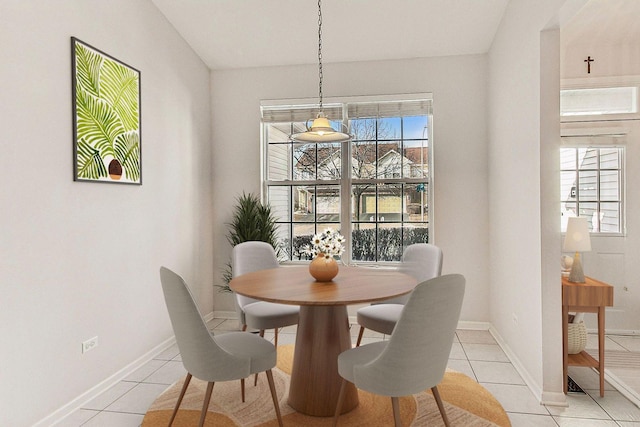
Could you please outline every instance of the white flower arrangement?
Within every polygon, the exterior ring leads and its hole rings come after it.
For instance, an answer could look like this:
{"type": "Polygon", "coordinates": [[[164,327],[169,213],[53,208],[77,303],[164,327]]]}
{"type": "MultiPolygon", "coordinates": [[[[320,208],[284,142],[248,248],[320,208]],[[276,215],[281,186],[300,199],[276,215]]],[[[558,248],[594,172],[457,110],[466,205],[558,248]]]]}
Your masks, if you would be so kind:
{"type": "Polygon", "coordinates": [[[323,254],[326,259],[337,257],[342,255],[345,249],[343,245],[346,238],[331,228],[327,228],[321,233],[314,235],[312,239],[311,244],[304,247],[304,253],[314,258],[320,254],[323,254]]]}

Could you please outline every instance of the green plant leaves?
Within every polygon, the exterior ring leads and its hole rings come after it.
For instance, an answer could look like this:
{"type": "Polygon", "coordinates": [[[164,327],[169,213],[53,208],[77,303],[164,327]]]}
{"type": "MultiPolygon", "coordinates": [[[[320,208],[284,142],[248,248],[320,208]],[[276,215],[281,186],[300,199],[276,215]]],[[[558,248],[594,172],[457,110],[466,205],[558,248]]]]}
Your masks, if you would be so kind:
{"type": "Polygon", "coordinates": [[[95,97],[99,97],[99,90],[100,70],[102,63],[102,56],[95,52],[86,48],[77,42],[75,45],[76,75],[78,85],[95,97]]]}
{"type": "Polygon", "coordinates": [[[86,91],[79,87],[76,92],[77,135],[79,139],[84,139],[86,143],[97,149],[103,158],[108,155],[115,156],[113,145],[117,136],[123,133],[124,129],[119,118],[116,113],[107,103],[100,99],[92,96],[86,91]]]}
{"type": "Polygon", "coordinates": [[[230,225],[231,227],[228,237],[229,242],[234,246],[239,243],[250,241],[263,241],[271,244],[274,248],[278,248],[275,219],[272,213],[269,205],[262,205],[257,195],[251,194],[244,194],[238,198],[238,202],[234,210],[234,215],[230,225]]]}
{"type": "Polygon", "coordinates": [[[99,154],[99,151],[93,148],[82,138],[77,145],[77,165],[78,175],[84,177],[92,179],[97,179],[107,176],[107,170],[103,161],[99,154]]]}
{"type": "Polygon", "coordinates": [[[133,181],[139,180],[140,176],[140,160],[139,155],[140,149],[139,140],[139,136],[137,132],[128,132],[120,135],[116,138],[115,147],[116,158],[120,160],[127,178],[133,181]]]}
{"type": "Polygon", "coordinates": [[[138,130],[139,126],[138,119],[139,114],[138,105],[138,83],[137,74],[132,70],[124,67],[112,61],[105,61],[102,68],[101,77],[100,92],[101,98],[105,100],[116,113],[126,131],[138,130]]]}
{"type": "MultiPolygon", "coordinates": [[[[263,241],[269,243],[274,248],[279,259],[282,251],[277,236],[277,226],[276,219],[269,204],[263,205],[257,195],[251,193],[247,194],[243,193],[237,200],[237,204],[234,208],[232,221],[228,224],[230,228],[227,237],[228,242],[233,246],[248,241],[263,241]]],[[[231,266],[229,262],[223,272],[223,281],[228,285],[220,286],[222,292],[231,292],[228,284],[232,277],[231,266]]]]}

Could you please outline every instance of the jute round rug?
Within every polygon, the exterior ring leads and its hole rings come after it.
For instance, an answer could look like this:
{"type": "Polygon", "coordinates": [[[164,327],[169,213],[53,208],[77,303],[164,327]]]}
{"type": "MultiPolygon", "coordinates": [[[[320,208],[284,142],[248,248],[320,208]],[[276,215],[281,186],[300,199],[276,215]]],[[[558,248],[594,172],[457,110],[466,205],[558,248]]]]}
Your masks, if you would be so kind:
{"type": "MultiPolygon", "coordinates": [[[[278,425],[265,373],[259,374],[257,386],[253,387],[253,378],[246,381],[245,403],[241,401],[240,381],[217,382],[214,387],[205,425],[221,427],[234,426],[270,427],[278,425]]],[[[486,389],[464,374],[448,370],[438,387],[452,426],[476,427],[493,426],[510,427],[509,418],[500,404],[486,389]]],[[[285,426],[304,426],[315,427],[332,425],[332,418],[312,417],[295,412],[287,403],[289,379],[293,355],[293,345],[278,346],[278,364],[273,374],[285,426]]],[[[369,427],[394,425],[390,398],[372,394],[359,390],[359,406],[339,418],[339,425],[369,427]]],[[[400,398],[400,411],[403,426],[442,426],[443,422],[435,401],[429,390],[415,395],[400,398]]],[[[207,383],[193,377],[173,425],[177,427],[194,426],[198,424],[207,383]]],[[[150,407],[143,420],[142,427],[158,427],[167,425],[183,383],[181,379],[168,388],[150,407]]]]}

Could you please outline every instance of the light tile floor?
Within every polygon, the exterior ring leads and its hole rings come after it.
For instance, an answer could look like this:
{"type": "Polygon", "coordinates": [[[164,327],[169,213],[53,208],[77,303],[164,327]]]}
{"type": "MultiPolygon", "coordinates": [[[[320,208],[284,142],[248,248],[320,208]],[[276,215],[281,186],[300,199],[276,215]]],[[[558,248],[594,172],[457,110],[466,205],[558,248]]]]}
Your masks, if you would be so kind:
{"type": "MultiPolygon", "coordinates": [[[[607,335],[605,338],[605,346],[607,357],[605,360],[606,370],[608,374],[621,383],[619,389],[625,391],[627,396],[637,405],[640,405],[640,335],[607,335]]],[[[597,334],[588,334],[587,345],[587,351],[596,357],[598,353],[597,348],[597,334]]]]}
{"type": "MultiPolygon", "coordinates": [[[[513,427],[615,427],[640,427],[640,409],[607,384],[605,397],[599,397],[597,373],[588,368],[570,368],[570,375],[585,390],[586,394],[568,394],[569,407],[563,408],[540,405],[499,346],[488,331],[458,330],[449,360],[449,367],[465,374],[478,381],[500,401],[510,417],[513,427]]],[[[146,410],[161,392],[186,374],[181,362],[178,348],[174,345],[123,380],[61,421],[57,426],[65,427],[90,426],[119,427],[140,426],[146,410]]],[[[216,334],[237,329],[237,320],[213,319],[208,325],[216,334]]],[[[283,328],[279,335],[279,344],[295,343],[295,327],[283,328]]],[[[384,335],[366,331],[363,343],[384,339],[384,335]]],[[[356,324],[352,329],[354,343],[359,328],[356,324]]],[[[267,339],[273,340],[273,333],[265,335],[267,339]]]]}

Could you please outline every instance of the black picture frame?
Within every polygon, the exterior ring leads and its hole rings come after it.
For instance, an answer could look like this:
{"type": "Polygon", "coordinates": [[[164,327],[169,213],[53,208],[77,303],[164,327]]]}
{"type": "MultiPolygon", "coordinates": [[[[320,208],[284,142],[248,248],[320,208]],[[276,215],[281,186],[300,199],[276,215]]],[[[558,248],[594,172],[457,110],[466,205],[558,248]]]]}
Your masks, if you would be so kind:
{"type": "Polygon", "coordinates": [[[72,62],[73,149],[74,181],[80,181],[142,185],[141,84],[141,72],[75,37],[71,37],[72,62]]]}

